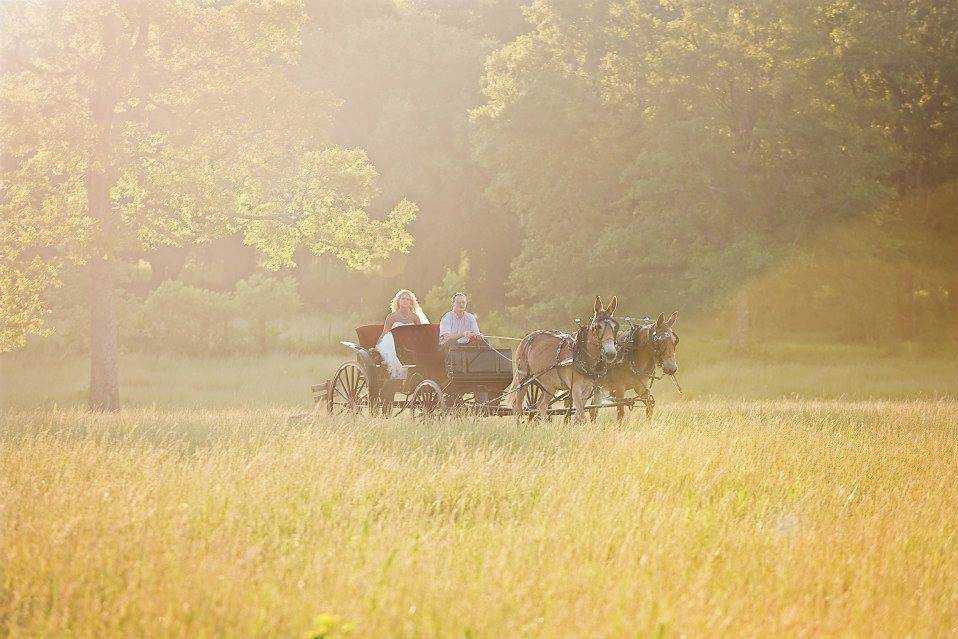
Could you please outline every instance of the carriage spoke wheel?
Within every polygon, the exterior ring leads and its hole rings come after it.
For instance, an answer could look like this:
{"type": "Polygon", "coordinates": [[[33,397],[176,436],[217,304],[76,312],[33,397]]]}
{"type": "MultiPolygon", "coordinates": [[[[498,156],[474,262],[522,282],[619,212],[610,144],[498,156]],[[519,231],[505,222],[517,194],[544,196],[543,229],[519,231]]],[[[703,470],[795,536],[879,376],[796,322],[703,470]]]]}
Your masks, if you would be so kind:
{"type": "Polygon", "coordinates": [[[426,421],[439,418],[445,414],[447,406],[446,397],[438,383],[433,380],[424,380],[414,390],[409,401],[409,407],[411,416],[418,421],[426,421]]]}
{"type": "Polygon", "coordinates": [[[370,401],[369,392],[369,385],[366,373],[363,367],[355,362],[346,362],[341,366],[333,380],[331,397],[327,399],[327,413],[331,415],[352,414],[356,415],[369,410],[370,401]]]}
{"type": "Polygon", "coordinates": [[[524,409],[526,410],[527,421],[534,421],[538,416],[537,408],[544,392],[542,387],[537,381],[533,381],[526,389],[524,409]]]}

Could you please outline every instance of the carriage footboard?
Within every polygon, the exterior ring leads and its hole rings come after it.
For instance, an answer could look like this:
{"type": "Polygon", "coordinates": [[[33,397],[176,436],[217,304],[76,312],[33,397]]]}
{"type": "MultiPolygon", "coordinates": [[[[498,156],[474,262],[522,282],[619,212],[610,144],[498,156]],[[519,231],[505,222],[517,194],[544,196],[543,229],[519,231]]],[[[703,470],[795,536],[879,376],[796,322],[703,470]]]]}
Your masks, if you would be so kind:
{"type": "Polygon", "coordinates": [[[327,380],[323,382],[324,383],[311,385],[311,390],[313,398],[314,404],[317,405],[321,404],[326,405],[331,400],[332,386],[332,380],[327,380]]]}

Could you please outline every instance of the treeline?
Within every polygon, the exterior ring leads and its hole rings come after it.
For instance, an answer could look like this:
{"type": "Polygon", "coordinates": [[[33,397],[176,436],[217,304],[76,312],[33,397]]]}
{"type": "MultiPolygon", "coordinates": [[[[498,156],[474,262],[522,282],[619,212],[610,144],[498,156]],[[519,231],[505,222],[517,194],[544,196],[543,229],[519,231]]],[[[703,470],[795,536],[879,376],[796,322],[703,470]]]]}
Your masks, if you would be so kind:
{"type": "Polygon", "coordinates": [[[949,335],[958,318],[958,211],[958,64],[958,9],[950,2],[593,2],[539,0],[519,9],[511,3],[424,3],[403,9],[391,2],[311,2],[312,28],[305,33],[300,81],[343,100],[331,121],[336,142],[364,148],[382,176],[382,204],[407,196],[420,206],[412,251],[379,264],[372,275],[355,273],[327,258],[305,263],[298,277],[307,307],[378,313],[394,288],[409,286],[424,295],[467,256],[470,272],[458,280],[473,292],[477,307],[504,312],[518,324],[566,321],[594,293],[619,292],[635,314],[675,308],[742,328],[743,303],[751,332],[818,333],[843,340],[949,335]]]}
{"type": "Polygon", "coordinates": [[[958,242],[958,65],[958,4],[933,1],[785,2],[762,1],[582,2],[540,1],[526,9],[530,29],[491,55],[483,81],[485,103],[473,112],[479,156],[492,175],[490,193],[497,204],[519,216],[523,242],[510,272],[509,289],[532,301],[531,310],[547,316],[568,311],[568,300],[610,288],[648,308],[681,308],[706,313],[736,305],[753,326],[771,330],[817,332],[853,339],[934,334],[958,318],[955,271],[958,242]]]}

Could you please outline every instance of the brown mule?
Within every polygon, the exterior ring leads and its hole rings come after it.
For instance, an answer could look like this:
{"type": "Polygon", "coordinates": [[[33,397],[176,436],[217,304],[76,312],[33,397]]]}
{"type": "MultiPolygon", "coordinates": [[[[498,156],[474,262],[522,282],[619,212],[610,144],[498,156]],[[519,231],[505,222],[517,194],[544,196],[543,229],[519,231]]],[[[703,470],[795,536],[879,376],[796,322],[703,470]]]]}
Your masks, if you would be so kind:
{"type": "MultiPolygon", "coordinates": [[[[657,365],[667,375],[673,375],[677,372],[676,347],[679,339],[672,329],[676,319],[674,311],[667,321],[662,313],[655,322],[635,327],[619,337],[618,345],[623,354],[623,362],[611,367],[602,381],[602,386],[610,391],[612,398],[616,400],[624,399],[625,393],[629,388],[636,392],[637,398],[646,402],[646,416],[651,417],[654,404],[650,389],[657,365]]],[[[620,404],[617,408],[617,416],[620,420],[624,416],[625,408],[620,404]]]]}
{"type": "Polygon", "coordinates": [[[577,335],[573,335],[549,331],[536,331],[526,336],[517,347],[513,361],[512,401],[513,413],[521,419],[527,389],[522,383],[534,378],[544,391],[536,406],[540,419],[547,419],[550,400],[561,390],[570,390],[577,420],[583,417],[586,401],[592,394],[596,383],[594,377],[589,374],[590,368],[614,361],[618,353],[616,342],[618,323],[612,318],[618,299],[613,296],[608,307],[603,306],[600,296],[595,299],[594,313],[588,325],[582,327],[577,335]],[[576,337],[580,336],[579,353],[575,349],[576,337]]]}

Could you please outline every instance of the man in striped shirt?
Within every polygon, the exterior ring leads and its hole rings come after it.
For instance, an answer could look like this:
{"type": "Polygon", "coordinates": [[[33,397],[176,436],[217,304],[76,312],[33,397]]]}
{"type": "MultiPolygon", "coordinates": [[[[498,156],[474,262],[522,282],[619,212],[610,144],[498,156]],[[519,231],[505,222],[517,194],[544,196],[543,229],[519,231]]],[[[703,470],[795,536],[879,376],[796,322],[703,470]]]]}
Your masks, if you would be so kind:
{"type": "Polygon", "coordinates": [[[472,339],[481,337],[476,317],[465,310],[468,301],[465,293],[457,292],[452,296],[452,310],[443,315],[440,322],[439,337],[441,346],[452,346],[456,343],[463,345],[468,344],[472,339]]]}

